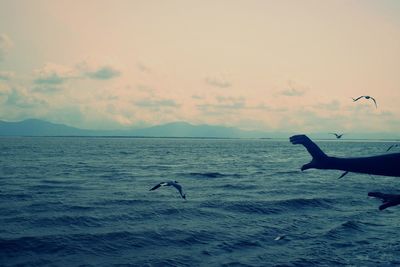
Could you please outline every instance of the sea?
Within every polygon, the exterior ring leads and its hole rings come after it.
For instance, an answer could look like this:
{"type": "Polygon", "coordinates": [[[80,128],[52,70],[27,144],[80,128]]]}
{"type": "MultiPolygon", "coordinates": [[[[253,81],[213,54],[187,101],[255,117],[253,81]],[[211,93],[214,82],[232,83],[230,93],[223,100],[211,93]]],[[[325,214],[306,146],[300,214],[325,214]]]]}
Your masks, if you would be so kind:
{"type": "MultiPolygon", "coordinates": [[[[400,266],[400,205],[379,212],[380,201],[366,196],[369,191],[400,193],[400,178],[351,173],[340,179],[341,171],[329,170],[309,170],[302,172],[299,167],[310,161],[310,156],[302,145],[292,145],[289,140],[251,139],[118,138],[57,137],[1,137],[0,142],[0,266],[400,266]],[[153,191],[148,191],[159,182],[178,181],[186,194],[185,201],[174,187],[162,187],[153,191]]],[[[391,143],[380,141],[319,140],[315,141],[329,156],[354,157],[384,154],[391,143]]]]}

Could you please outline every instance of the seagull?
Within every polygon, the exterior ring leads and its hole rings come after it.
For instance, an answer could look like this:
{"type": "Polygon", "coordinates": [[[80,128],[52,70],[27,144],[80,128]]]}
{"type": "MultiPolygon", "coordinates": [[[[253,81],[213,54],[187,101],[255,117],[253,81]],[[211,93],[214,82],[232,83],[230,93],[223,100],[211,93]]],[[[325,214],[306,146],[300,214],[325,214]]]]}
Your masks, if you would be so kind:
{"type": "Polygon", "coordinates": [[[356,101],[357,101],[362,98],[368,99],[372,99],[373,100],[376,107],[377,109],[377,104],[375,99],[373,97],[369,96],[361,96],[357,98],[355,99],[356,98],[352,98],[354,103],[356,101]]]}
{"type": "Polygon", "coordinates": [[[341,176],[337,179],[341,179],[342,178],[350,172],[348,171],[346,171],[341,174],[341,176]]]}
{"type": "Polygon", "coordinates": [[[394,147],[400,146],[397,144],[393,144],[385,151],[387,152],[394,147]]]}
{"type": "Polygon", "coordinates": [[[276,241],[278,241],[283,239],[287,236],[283,235],[280,235],[275,238],[273,239],[276,241]]]}
{"type": "Polygon", "coordinates": [[[166,182],[162,182],[158,184],[149,190],[150,191],[156,190],[157,189],[162,186],[172,186],[176,188],[179,192],[182,198],[186,200],[186,196],[182,191],[182,186],[178,184],[178,181],[170,181],[166,182]]]}
{"type": "Polygon", "coordinates": [[[330,133],[334,135],[335,135],[337,139],[339,139],[345,134],[330,133]]]}

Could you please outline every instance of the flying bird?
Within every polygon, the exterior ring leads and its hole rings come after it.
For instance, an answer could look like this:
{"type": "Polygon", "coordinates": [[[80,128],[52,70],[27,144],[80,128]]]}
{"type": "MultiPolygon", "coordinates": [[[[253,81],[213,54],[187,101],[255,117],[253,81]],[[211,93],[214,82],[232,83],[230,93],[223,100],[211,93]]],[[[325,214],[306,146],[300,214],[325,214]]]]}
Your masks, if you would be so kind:
{"type": "Polygon", "coordinates": [[[400,146],[397,144],[393,144],[385,151],[387,152],[394,147],[400,146]]]}
{"type": "Polygon", "coordinates": [[[283,235],[280,235],[275,238],[273,239],[276,241],[278,241],[283,239],[287,236],[283,235]]]}
{"type": "Polygon", "coordinates": [[[335,135],[337,139],[339,139],[345,134],[330,133],[334,135],[335,135]]]}
{"type": "Polygon", "coordinates": [[[345,171],[345,173],[344,171],[338,179],[340,179],[347,175],[349,172],[350,171],[345,171]]]}
{"type": "Polygon", "coordinates": [[[360,96],[357,98],[352,98],[353,100],[353,102],[355,102],[362,98],[369,99],[373,100],[376,107],[377,109],[377,104],[375,99],[373,97],[369,96],[360,96]]]}
{"type": "Polygon", "coordinates": [[[162,186],[172,186],[176,188],[180,194],[182,198],[186,200],[186,196],[184,193],[183,195],[182,186],[178,184],[178,181],[169,181],[167,182],[162,182],[158,184],[149,190],[150,191],[156,190],[157,189],[162,186]]]}

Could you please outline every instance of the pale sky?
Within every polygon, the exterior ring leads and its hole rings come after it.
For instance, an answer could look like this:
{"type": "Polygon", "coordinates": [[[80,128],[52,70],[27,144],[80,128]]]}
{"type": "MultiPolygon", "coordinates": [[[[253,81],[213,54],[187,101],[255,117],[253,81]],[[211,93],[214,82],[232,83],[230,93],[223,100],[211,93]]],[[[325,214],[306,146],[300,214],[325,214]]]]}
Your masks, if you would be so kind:
{"type": "Polygon", "coordinates": [[[117,1],[84,0],[0,0],[0,120],[16,121],[28,118],[37,118],[83,128],[106,129],[147,126],[176,121],[184,121],[195,124],[221,125],[249,129],[299,132],[400,132],[400,1],[340,0],[331,1],[241,0],[170,0],[117,1]],[[353,103],[351,96],[371,95],[378,101],[378,108],[369,100],[363,99],[353,103]]]}

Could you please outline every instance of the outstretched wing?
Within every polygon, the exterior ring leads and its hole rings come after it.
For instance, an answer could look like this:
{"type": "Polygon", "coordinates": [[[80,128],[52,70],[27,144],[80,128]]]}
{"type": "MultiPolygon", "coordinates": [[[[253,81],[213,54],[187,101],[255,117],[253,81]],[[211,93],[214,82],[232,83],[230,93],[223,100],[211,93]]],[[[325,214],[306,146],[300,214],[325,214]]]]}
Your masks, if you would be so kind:
{"type": "Polygon", "coordinates": [[[342,178],[350,172],[348,171],[346,171],[341,174],[341,176],[337,179],[341,179],[342,178]]]}
{"type": "Polygon", "coordinates": [[[392,144],[386,151],[387,152],[396,145],[392,144]]]}
{"type": "Polygon", "coordinates": [[[355,99],[353,98],[352,98],[354,102],[364,97],[365,96],[359,96],[359,97],[355,99]]]}
{"type": "Polygon", "coordinates": [[[162,187],[160,186],[164,183],[160,183],[158,184],[149,190],[150,191],[152,191],[158,189],[160,187],[162,187]]]}
{"type": "Polygon", "coordinates": [[[377,104],[375,99],[373,97],[369,97],[374,101],[374,103],[377,109],[377,104]]]}
{"type": "Polygon", "coordinates": [[[181,185],[180,185],[176,183],[172,183],[172,187],[173,185],[179,192],[182,198],[186,199],[185,194],[183,194],[181,185]]]}

